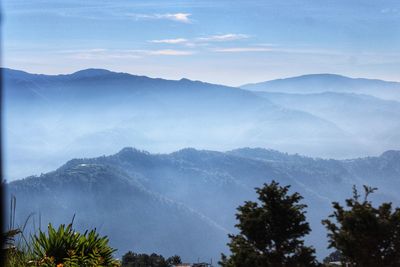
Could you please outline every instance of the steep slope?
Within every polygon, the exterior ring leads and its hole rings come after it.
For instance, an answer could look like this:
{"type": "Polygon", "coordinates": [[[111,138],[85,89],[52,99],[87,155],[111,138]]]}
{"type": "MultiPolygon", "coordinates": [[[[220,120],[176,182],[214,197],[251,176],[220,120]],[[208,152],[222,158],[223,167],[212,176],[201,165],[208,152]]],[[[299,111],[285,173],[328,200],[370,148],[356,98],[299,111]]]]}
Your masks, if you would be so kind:
{"type": "Polygon", "coordinates": [[[311,75],[306,75],[257,83],[242,85],[241,88],[256,91],[290,93],[308,93],[335,92],[366,94],[385,99],[400,101],[400,82],[391,82],[373,79],[355,78],[351,78],[339,75],[331,74],[309,74],[311,75]]]}
{"type": "Polygon", "coordinates": [[[169,154],[153,154],[126,147],[115,155],[93,158],[71,160],[54,172],[9,183],[8,192],[18,197],[17,217],[22,222],[30,212],[42,213],[42,222],[66,223],[76,213],[76,223],[80,228],[97,227],[104,233],[109,235],[114,245],[123,253],[130,249],[148,252],[154,251],[167,254],[178,253],[188,260],[219,258],[219,253],[226,250],[227,233],[237,231],[234,227],[236,207],[245,201],[255,199],[254,187],[260,187],[264,183],[276,180],[284,185],[291,185],[293,191],[299,191],[304,197],[304,203],[308,204],[307,215],[313,230],[307,241],[316,247],[320,256],[326,255],[326,232],[320,223],[331,211],[331,201],[341,201],[351,196],[351,189],[354,184],[359,186],[366,184],[380,188],[372,199],[379,201],[391,201],[396,205],[400,205],[400,200],[396,191],[400,186],[400,151],[388,151],[378,157],[361,158],[350,160],[327,160],[283,153],[273,150],[246,148],[223,152],[189,149],[185,149],[169,154]]]}
{"type": "Polygon", "coordinates": [[[111,245],[119,249],[116,255],[121,255],[130,250],[140,251],[150,253],[155,252],[170,255],[178,253],[185,259],[193,261],[199,257],[203,259],[210,256],[216,257],[221,248],[226,240],[226,231],[210,219],[180,203],[175,202],[145,188],[132,177],[125,174],[122,170],[99,164],[77,164],[70,162],[57,170],[38,177],[31,177],[8,184],[8,193],[15,196],[18,200],[17,215],[20,225],[32,212],[36,213],[36,221],[40,213],[43,229],[48,222],[55,224],[69,223],[75,214],[75,228],[82,230],[90,228],[97,228],[101,233],[110,237],[111,245]]]}
{"type": "Polygon", "coordinates": [[[399,199],[398,191],[400,182],[400,151],[391,150],[385,152],[379,157],[374,157],[362,158],[344,161],[343,164],[349,172],[356,173],[363,183],[368,184],[375,185],[384,191],[399,199]]]}
{"type": "Polygon", "coordinates": [[[343,190],[346,186],[353,185],[369,185],[377,187],[379,190],[377,195],[383,194],[388,199],[400,204],[400,199],[397,193],[397,189],[400,185],[400,151],[396,150],[387,151],[377,157],[370,157],[342,160],[326,159],[305,157],[297,154],[293,155],[272,150],[268,150],[260,148],[244,148],[225,152],[228,154],[246,158],[265,162],[276,168],[286,170],[289,176],[296,177],[308,188],[313,189],[318,192],[327,197],[332,201],[343,193],[347,195],[343,190]]]}

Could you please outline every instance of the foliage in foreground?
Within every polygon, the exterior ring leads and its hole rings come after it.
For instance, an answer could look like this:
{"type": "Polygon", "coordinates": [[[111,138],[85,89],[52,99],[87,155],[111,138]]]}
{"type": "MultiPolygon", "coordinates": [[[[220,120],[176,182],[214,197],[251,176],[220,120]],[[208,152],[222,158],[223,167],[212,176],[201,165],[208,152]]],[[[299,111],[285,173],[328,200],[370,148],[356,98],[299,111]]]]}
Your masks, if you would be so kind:
{"type": "Polygon", "coordinates": [[[331,252],[330,254],[323,259],[323,263],[328,266],[330,266],[329,264],[333,262],[343,262],[343,256],[340,252],[336,250],[336,251],[331,252]]]}
{"type": "Polygon", "coordinates": [[[94,230],[81,234],[73,230],[71,223],[67,226],[61,225],[56,229],[49,223],[47,234],[41,231],[36,235],[32,236],[32,241],[28,245],[31,250],[11,249],[7,251],[7,266],[32,266],[55,267],[83,267],[102,266],[104,267],[119,266],[119,262],[114,259],[112,254],[116,251],[109,246],[107,237],[102,237],[94,230]]]}
{"type": "Polygon", "coordinates": [[[252,266],[256,267],[305,266],[319,266],[314,255],[314,249],[304,245],[303,237],[310,232],[310,228],[305,219],[305,211],[306,205],[298,203],[302,200],[300,193],[288,194],[290,186],[283,187],[274,181],[270,184],[264,184],[264,188],[257,188],[258,198],[259,202],[246,201],[244,205],[239,207],[236,217],[240,222],[235,226],[240,229],[240,234],[236,235],[229,235],[231,241],[228,245],[232,254],[228,257],[223,254],[220,264],[224,267],[252,266]]]}
{"type": "Polygon", "coordinates": [[[364,186],[365,194],[362,200],[355,187],[353,189],[353,198],[346,200],[347,210],[337,202],[333,203],[334,212],[329,216],[333,220],[327,219],[322,222],[328,230],[329,246],[336,249],[342,256],[342,263],[352,266],[361,266],[365,267],[382,266],[391,267],[400,266],[400,208],[393,210],[391,203],[383,203],[378,208],[374,207],[368,199],[369,194],[373,193],[377,189],[364,186]]]}
{"type": "MultiPolygon", "coordinates": [[[[229,235],[231,241],[228,245],[231,251],[231,256],[222,255],[220,264],[224,267],[270,267],[311,267],[319,265],[315,258],[313,248],[305,246],[302,238],[311,231],[306,221],[305,212],[306,205],[298,203],[303,199],[299,193],[288,194],[290,186],[280,186],[275,180],[270,184],[264,184],[264,188],[257,188],[258,202],[247,201],[244,205],[239,207],[236,216],[239,222],[236,226],[241,232],[236,235],[229,235]]],[[[400,208],[392,209],[391,203],[383,203],[378,208],[374,207],[367,197],[377,189],[364,186],[365,194],[362,200],[354,186],[353,193],[353,198],[346,200],[347,210],[337,202],[333,203],[334,212],[330,217],[322,222],[328,229],[329,247],[337,250],[324,260],[325,266],[335,266],[329,263],[335,261],[341,261],[344,266],[361,266],[365,267],[380,266],[395,267],[400,266],[400,208]]],[[[56,229],[49,223],[47,234],[39,230],[39,234],[32,236],[31,241],[21,248],[14,246],[15,236],[24,232],[10,224],[12,229],[2,235],[8,246],[6,267],[34,266],[53,267],[82,267],[101,266],[105,267],[120,266],[119,262],[113,259],[112,255],[115,250],[109,247],[107,237],[102,237],[94,230],[81,234],[72,230],[72,224],[67,226],[61,225],[56,229]]],[[[169,267],[182,262],[179,256],[174,256],[167,259],[154,253],[150,255],[128,252],[123,256],[122,267],[169,267]]]]}
{"type": "Polygon", "coordinates": [[[108,245],[108,237],[101,237],[95,230],[87,231],[83,234],[74,231],[71,224],[67,226],[61,224],[57,230],[55,230],[50,223],[48,229],[48,235],[40,231],[39,235],[34,236],[33,245],[33,251],[35,256],[39,262],[45,264],[42,266],[53,266],[61,263],[67,266],[116,266],[117,264],[112,255],[116,251],[108,245]]]}

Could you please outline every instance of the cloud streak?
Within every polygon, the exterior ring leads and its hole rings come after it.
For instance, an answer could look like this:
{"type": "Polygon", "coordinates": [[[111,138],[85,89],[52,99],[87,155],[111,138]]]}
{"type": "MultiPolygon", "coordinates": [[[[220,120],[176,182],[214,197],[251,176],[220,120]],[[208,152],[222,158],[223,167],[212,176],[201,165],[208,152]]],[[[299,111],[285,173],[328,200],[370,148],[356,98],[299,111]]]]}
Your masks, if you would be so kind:
{"type": "Polygon", "coordinates": [[[147,56],[187,56],[195,54],[195,51],[183,50],[168,49],[158,50],[143,50],[137,49],[115,50],[96,48],[97,49],[77,50],[71,50],[59,51],[58,53],[67,55],[69,57],[80,59],[88,60],[101,59],[126,59],[141,58],[147,56]]]}
{"type": "Polygon", "coordinates": [[[212,50],[215,52],[235,53],[246,52],[267,52],[278,51],[272,48],[262,47],[234,47],[232,48],[219,48],[212,50]]]}
{"type": "Polygon", "coordinates": [[[245,34],[241,34],[227,33],[229,34],[215,35],[207,36],[203,37],[199,37],[191,39],[181,38],[166,39],[152,40],[147,41],[151,43],[166,44],[181,44],[192,47],[208,45],[208,43],[219,42],[227,42],[250,38],[249,37],[249,36],[245,34]]]}
{"type": "Polygon", "coordinates": [[[342,52],[333,50],[324,50],[313,48],[306,49],[290,48],[280,47],[276,45],[260,46],[254,45],[252,46],[235,47],[223,48],[217,48],[211,49],[211,51],[221,53],[235,53],[258,52],[273,52],[277,53],[298,54],[305,54],[325,56],[341,56],[346,55],[342,52]]]}
{"type": "Polygon", "coordinates": [[[184,56],[191,55],[195,53],[194,51],[181,50],[177,50],[167,49],[165,50],[158,50],[148,51],[146,52],[150,55],[156,55],[173,56],[184,56]]]}
{"type": "Polygon", "coordinates": [[[156,43],[173,44],[179,44],[188,42],[188,40],[184,38],[178,38],[174,39],[169,39],[153,40],[148,41],[152,43],[156,43]]]}
{"type": "Polygon", "coordinates": [[[238,34],[228,33],[230,34],[216,35],[208,36],[204,37],[200,37],[196,39],[197,41],[206,42],[220,42],[233,41],[238,40],[245,39],[249,38],[249,36],[245,34],[238,34]]]}
{"type": "Polygon", "coordinates": [[[184,23],[190,23],[192,22],[190,18],[188,18],[192,15],[189,13],[168,13],[164,14],[127,14],[127,15],[136,19],[137,20],[169,20],[184,23]]]}

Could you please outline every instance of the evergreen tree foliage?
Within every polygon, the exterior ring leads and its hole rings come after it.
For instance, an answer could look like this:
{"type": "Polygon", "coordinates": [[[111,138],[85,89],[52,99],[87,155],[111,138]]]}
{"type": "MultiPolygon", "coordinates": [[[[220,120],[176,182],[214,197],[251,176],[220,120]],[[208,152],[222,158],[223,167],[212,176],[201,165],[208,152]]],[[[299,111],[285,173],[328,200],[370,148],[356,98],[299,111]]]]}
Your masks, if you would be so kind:
{"type": "Polygon", "coordinates": [[[342,262],[352,266],[361,266],[365,267],[380,266],[391,267],[400,266],[400,208],[392,209],[391,203],[384,203],[375,208],[367,197],[377,189],[364,186],[365,193],[362,200],[355,187],[353,187],[353,198],[346,200],[347,210],[337,202],[333,203],[334,212],[329,216],[330,218],[323,221],[328,231],[329,247],[337,249],[343,255],[342,262]]]}
{"type": "Polygon", "coordinates": [[[259,267],[266,267],[319,266],[314,255],[314,248],[305,246],[302,238],[310,232],[309,224],[307,223],[304,209],[308,206],[298,203],[302,200],[302,196],[298,193],[288,194],[290,186],[280,186],[278,182],[272,181],[271,184],[264,184],[264,188],[255,188],[258,195],[258,202],[247,201],[244,205],[239,207],[236,217],[239,222],[236,226],[241,232],[237,235],[229,235],[231,240],[228,245],[231,252],[230,256],[223,255],[220,264],[224,267],[246,267],[250,266],[259,267]]]}
{"type": "Polygon", "coordinates": [[[166,259],[161,255],[160,255],[153,253],[149,255],[147,254],[140,254],[129,251],[122,258],[122,267],[170,267],[181,263],[181,258],[177,255],[175,255],[166,259]]]}
{"type": "Polygon", "coordinates": [[[342,254],[338,251],[337,250],[331,253],[326,257],[323,259],[323,263],[325,264],[329,264],[331,262],[340,262],[344,261],[341,259],[343,258],[342,254]]]}
{"type": "Polygon", "coordinates": [[[172,266],[177,265],[182,263],[180,256],[176,255],[170,257],[166,260],[167,264],[172,265],[172,266]]]}

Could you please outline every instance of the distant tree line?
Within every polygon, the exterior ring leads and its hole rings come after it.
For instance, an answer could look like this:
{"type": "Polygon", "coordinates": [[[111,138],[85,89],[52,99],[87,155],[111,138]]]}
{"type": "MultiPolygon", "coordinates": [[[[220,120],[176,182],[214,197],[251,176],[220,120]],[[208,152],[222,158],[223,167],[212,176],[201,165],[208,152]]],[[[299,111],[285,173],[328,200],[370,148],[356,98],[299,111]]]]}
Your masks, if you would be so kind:
{"type": "Polygon", "coordinates": [[[182,263],[181,260],[180,256],[176,255],[170,257],[166,259],[161,255],[160,255],[153,253],[149,255],[147,254],[138,254],[131,251],[128,251],[122,258],[122,267],[170,267],[182,263]]]}

